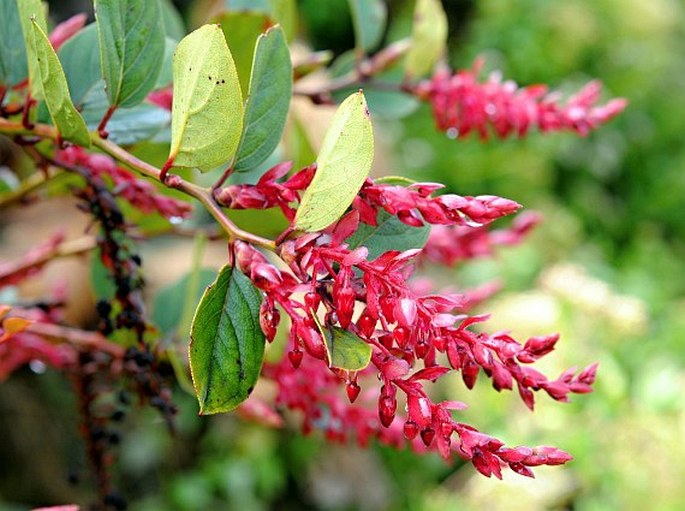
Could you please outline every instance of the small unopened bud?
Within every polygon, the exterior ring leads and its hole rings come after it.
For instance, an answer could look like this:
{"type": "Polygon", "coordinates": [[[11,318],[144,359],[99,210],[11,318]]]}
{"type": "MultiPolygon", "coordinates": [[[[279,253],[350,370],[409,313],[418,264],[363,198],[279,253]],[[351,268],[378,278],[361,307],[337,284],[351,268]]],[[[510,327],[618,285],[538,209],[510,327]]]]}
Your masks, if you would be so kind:
{"type": "Polygon", "coordinates": [[[404,425],[404,434],[407,439],[412,440],[416,437],[419,431],[418,427],[416,423],[410,420],[407,420],[404,425]]]}
{"type": "Polygon", "coordinates": [[[346,390],[348,398],[350,403],[354,403],[358,396],[361,390],[360,386],[354,381],[349,381],[346,385],[346,390]]]}
{"type": "Polygon", "coordinates": [[[426,447],[430,446],[435,436],[435,430],[429,427],[421,431],[421,437],[423,442],[426,447]]]}

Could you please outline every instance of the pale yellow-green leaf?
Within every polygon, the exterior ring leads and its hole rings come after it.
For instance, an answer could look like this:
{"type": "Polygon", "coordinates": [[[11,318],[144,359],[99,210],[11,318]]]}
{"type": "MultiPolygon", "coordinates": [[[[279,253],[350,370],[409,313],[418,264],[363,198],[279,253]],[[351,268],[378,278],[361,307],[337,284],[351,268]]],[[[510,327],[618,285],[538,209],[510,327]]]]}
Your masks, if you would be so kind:
{"type": "Polygon", "coordinates": [[[235,65],[220,26],[211,24],[202,26],[184,38],[179,44],[174,54],[173,69],[174,91],[172,113],[172,133],[170,157],[177,167],[195,167],[206,171],[230,160],[235,153],[241,136],[243,119],[243,101],[235,65]]]}
{"type": "Polygon", "coordinates": [[[447,19],[440,0],[417,0],[414,12],[411,47],[405,62],[405,70],[407,75],[412,78],[417,78],[431,71],[445,50],[446,46],[448,27],[447,19]]]}
{"type": "Polygon", "coordinates": [[[353,333],[339,327],[331,326],[324,327],[315,315],[312,316],[322,336],[327,352],[328,363],[330,367],[351,371],[359,371],[365,369],[371,361],[372,349],[370,345],[353,333]]]}
{"type": "Polygon", "coordinates": [[[42,99],[42,87],[39,72],[32,25],[32,19],[35,19],[36,24],[40,27],[43,32],[47,32],[47,25],[45,9],[40,0],[16,0],[19,13],[21,27],[24,37],[28,65],[29,83],[29,88],[31,96],[35,99],[42,99]]]}
{"type": "Polygon", "coordinates": [[[47,36],[37,23],[33,22],[32,28],[34,36],[34,40],[40,80],[46,105],[54,124],[62,138],[84,147],[90,147],[90,136],[85,122],[73,104],[69,92],[67,81],[61,64],[47,36]]]}
{"type": "Polygon", "coordinates": [[[296,228],[311,232],[322,230],[340,218],[351,204],[370,171],[374,150],[372,125],[364,94],[360,91],[349,96],[340,106],[336,112],[333,121],[326,134],[318,157],[316,174],[303,196],[294,221],[296,228]]]}

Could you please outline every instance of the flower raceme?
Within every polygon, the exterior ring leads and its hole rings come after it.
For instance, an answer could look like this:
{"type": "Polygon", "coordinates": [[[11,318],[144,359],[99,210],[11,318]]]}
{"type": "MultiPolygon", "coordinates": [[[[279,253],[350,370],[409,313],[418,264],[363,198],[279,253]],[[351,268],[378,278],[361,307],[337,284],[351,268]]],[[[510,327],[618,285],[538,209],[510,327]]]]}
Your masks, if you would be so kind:
{"type": "MultiPolygon", "coordinates": [[[[280,362],[264,364],[263,375],[277,383],[276,404],[304,413],[303,430],[322,429],[330,440],[343,441],[351,437],[364,446],[372,437],[392,446],[408,444],[418,451],[435,450],[447,459],[454,455],[470,460],[480,473],[501,477],[501,467],[507,466],[521,475],[532,476],[531,466],[563,464],[572,457],[552,447],[504,447],[504,443],[454,419],[452,413],[467,408],[462,402],[431,400],[425,385],[458,371],[465,385],[472,389],[480,373],[490,378],[496,391],[516,389],[524,403],[533,410],[535,391],[543,391],[555,400],[567,401],[569,394],[590,392],[597,366],[592,365],[577,374],[571,369],[553,380],[529,366],[553,350],[559,335],[533,337],[522,343],[503,332],[492,334],[473,330],[474,326],[487,320],[488,315],[468,316],[473,297],[464,292],[425,293],[408,281],[420,260],[424,257],[449,264],[490,251],[494,245],[517,243],[539,219],[528,215],[507,229],[488,233],[485,225],[520,208],[517,203],[497,197],[432,196],[442,186],[430,183],[416,183],[406,187],[366,180],[347,215],[323,231],[287,237],[277,246],[281,264],[274,264],[253,246],[239,240],[233,243],[234,264],[265,294],[260,316],[261,326],[269,342],[274,339],[283,311],[290,321],[287,354],[280,362]],[[381,209],[410,226],[436,225],[425,250],[388,251],[371,260],[366,247],[351,248],[346,241],[363,223],[375,225],[381,209]],[[326,337],[337,329],[344,330],[367,344],[371,350],[370,364],[356,371],[334,366],[326,337]],[[376,373],[381,383],[379,391],[368,386],[366,378],[376,373]],[[464,246],[450,253],[445,248],[451,241],[464,246]],[[347,398],[336,390],[344,382],[347,398]],[[475,241],[469,246],[470,232],[475,241]]],[[[294,217],[294,203],[315,174],[311,166],[282,181],[290,167],[279,164],[254,185],[232,185],[217,191],[216,198],[226,206],[238,208],[280,207],[289,219],[294,217]]]]}
{"type": "Polygon", "coordinates": [[[471,68],[453,73],[447,68],[440,68],[431,79],[420,83],[415,90],[416,95],[431,104],[437,128],[454,138],[464,138],[474,131],[478,133],[481,139],[487,139],[492,131],[499,139],[511,136],[523,137],[535,126],[542,132],[563,131],[573,131],[582,136],[610,120],[624,110],[628,102],[622,98],[613,99],[602,105],[597,104],[600,98],[601,84],[597,81],[590,82],[579,91],[562,103],[560,93],[550,92],[545,84],[519,88],[517,84],[510,80],[503,81],[500,73],[492,72],[485,81],[479,81],[478,77],[484,63],[479,58],[471,68]]]}

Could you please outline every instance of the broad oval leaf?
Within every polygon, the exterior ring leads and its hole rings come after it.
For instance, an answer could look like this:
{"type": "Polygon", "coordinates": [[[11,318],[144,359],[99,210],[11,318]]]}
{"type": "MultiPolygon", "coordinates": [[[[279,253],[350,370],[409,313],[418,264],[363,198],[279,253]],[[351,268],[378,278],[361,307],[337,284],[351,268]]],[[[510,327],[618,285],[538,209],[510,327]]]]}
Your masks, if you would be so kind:
{"type": "Polygon", "coordinates": [[[29,88],[31,96],[35,99],[42,99],[42,86],[36,53],[35,40],[32,25],[32,18],[44,33],[47,33],[47,25],[45,11],[43,6],[40,0],[16,0],[19,13],[20,23],[24,39],[28,68],[29,88]]]}
{"type": "Polygon", "coordinates": [[[445,50],[448,30],[447,19],[440,0],[417,0],[414,12],[411,47],[405,62],[405,72],[411,78],[417,78],[431,71],[437,61],[445,50]]]}
{"type": "Polygon", "coordinates": [[[16,0],[2,0],[0,3],[0,85],[11,87],[19,83],[26,78],[28,73],[26,51],[16,0]]]}
{"type": "Polygon", "coordinates": [[[387,19],[387,7],[383,0],[349,0],[355,34],[356,45],[357,49],[367,52],[378,46],[384,33],[387,19]]]}
{"type": "Polygon", "coordinates": [[[245,115],[242,139],[239,146],[234,167],[238,171],[250,170],[266,160],[279,143],[287,117],[292,89],[292,66],[288,47],[283,30],[277,26],[270,29],[258,39],[255,51],[245,115]]]}
{"type": "Polygon", "coordinates": [[[95,93],[104,86],[101,77],[101,69],[97,27],[93,23],[86,26],[75,35],[64,43],[58,51],[58,55],[63,66],[72,99],[76,107],[83,110],[91,102],[95,93]]]}
{"type": "Polygon", "coordinates": [[[84,147],[90,147],[90,136],[84,120],[74,106],[70,96],[66,78],[60,62],[46,35],[34,20],[33,25],[35,48],[44,98],[51,117],[61,137],[84,147]]]}
{"type": "Polygon", "coordinates": [[[229,411],[237,406],[250,395],[259,377],[264,355],[265,337],[260,327],[259,314],[262,296],[249,279],[239,271],[226,264],[220,271],[215,282],[207,288],[201,299],[192,322],[189,352],[191,375],[200,406],[200,414],[211,414],[229,411]]]}
{"type": "Polygon", "coordinates": [[[377,221],[378,225],[374,227],[360,222],[358,229],[345,240],[351,250],[362,245],[368,249],[368,259],[372,260],[390,250],[397,250],[401,252],[412,249],[419,249],[424,247],[430,233],[430,226],[414,227],[407,225],[396,217],[383,210],[378,213],[377,221]]]}
{"type": "Polygon", "coordinates": [[[105,81],[108,98],[111,105],[125,107],[134,106],[142,101],[153,88],[157,80],[163,59],[165,43],[165,33],[158,1],[150,0],[145,1],[135,0],[95,0],[95,12],[100,44],[102,75],[105,81]]]}
{"type": "Polygon", "coordinates": [[[321,328],[328,355],[329,366],[335,368],[351,371],[357,371],[362,370],[369,365],[372,353],[372,347],[353,333],[338,327],[321,328]]]}
{"type": "Polygon", "coordinates": [[[340,105],[326,134],[317,161],[317,171],[310,185],[305,192],[297,212],[294,223],[296,228],[310,232],[322,230],[340,218],[351,204],[370,171],[374,150],[372,125],[364,94],[360,91],[351,95],[340,105]]]}
{"type": "Polygon", "coordinates": [[[206,171],[228,161],[235,154],[240,138],[243,119],[243,103],[235,65],[219,25],[204,25],[187,36],[180,42],[174,55],[173,70],[174,92],[172,112],[172,135],[170,157],[176,167],[196,167],[206,171]]]}

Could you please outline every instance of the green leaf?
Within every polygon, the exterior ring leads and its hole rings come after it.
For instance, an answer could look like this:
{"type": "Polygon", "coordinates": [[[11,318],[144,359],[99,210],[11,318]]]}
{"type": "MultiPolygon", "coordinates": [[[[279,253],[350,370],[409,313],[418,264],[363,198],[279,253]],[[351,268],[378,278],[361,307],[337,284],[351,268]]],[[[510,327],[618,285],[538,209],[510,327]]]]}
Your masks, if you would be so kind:
{"type": "Polygon", "coordinates": [[[288,112],[292,90],[292,67],[289,51],[283,31],[280,27],[273,27],[259,37],[255,51],[249,93],[246,106],[243,132],[234,167],[238,171],[250,170],[263,162],[274,150],[278,144],[282,135],[288,112]]]}
{"type": "Polygon", "coordinates": [[[163,334],[168,337],[172,335],[177,331],[182,319],[184,307],[186,300],[191,300],[195,304],[199,303],[204,289],[212,283],[215,277],[216,271],[208,268],[199,269],[196,279],[191,271],[187,273],[177,280],[159,291],[154,299],[152,319],[163,334]]]}
{"type": "Polygon", "coordinates": [[[376,227],[360,223],[358,230],[345,240],[349,247],[353,249],[363,245],[369,250],[368,259],[373,260],[385,252],[391,250],[405,251],[411,249],[423,248],[430,233],[430,226],[412,227],[402,222],[396,217],[383,210],[379,212],[376,227]]]}
{"type": "Polygon", "coordinates": [[[383,36],[387,19],[387,7],[383,0],[349,0],[355,34],[356,47],[365,53],[377,47],[383,36]]]}
{"type": "Polygon", "coordinates": [[[249,279],[239,271],[226,264],[220,271],[215,282],[207,288],[198,306],[191,327],[191,340],[189,350],[191,372],[194,386],[199,401],[201,414],[210,414],[230,411],[246,399],[252,391],[260,374],[264,353],[265,337],[260,327],[259,314],[262,296],[249,279]]]}
{"type": "Polygon", "coordinates": [[[248,93],[251,72],[257,39],[267,28],[274,24],[269,15],[265,12],[249,11],[224,12],[215,20],[220,24],[225,36],[230,51],[235,63],[242,92],[245,97],[248,93]]]}
{"type": "MultiPolygon", "coordinates": [[[[79,109],[89,129],[94,131],[110,105],[104,89],[104,82],[101,78],[100,61],[100,53],[98,47],[98,36],[95,24],[90,24],[65,43],[59,50],[59,54],[75,106],[79,109]]],[[[110,140],[120,145],[129,145],[149,139],[170,125],[171,116],[167,110],[148,103],[143,103],[134,107],[116,110],[107,125],[110,140]]],[[[42,114],[39,106],[39,120],[42,114]]]]}
{"type": "Polygon", "coordinates": [[[28,74],[26,51],[17,5],[15,0],[0,0],[0,84],[9,88],[21,82],[28,74]]]}
{"type": "Polygon", "coordinates": [[[178,42],[186,35],[187,31],[182,18],[171,0],[159,0],[159,7],[166,37],[170,38],[177,42],[178,42]]]}
{"type": "Polygon", "coordinates": [[[236,68],[220,27],[216,25],[205,25],[187,36],[179,43],[174,56],[173,70],[174,80],[174,92],[172,116],[172,137],[170,155],[176,167],[197,167],[204,171],[210,170],[231,159],[235,153],[240,139],[243,119],[243,103],[236,68]]]}
{"type": "Polygon", "coordinates": [[[327,349],[328,359],[330,367],[351,371],[357,371],[362,370],[369,365],[372,353],[372,347],[353,333],[338,327],[324,328],[317,322],[327,349]]]}
{"type": "Polygon", "coordinates": [[[106,89],[110,104],[114,106],[129,107],[139,104],[153,88],[157,80],[163,59],[165,46],[164,29],[158,1],[122,0],[95,0],[95,9],[101,52],[102,75],[107,85],[106,89]]]}
{"type": "MultiPolygon", "coordinates": [[[[86,26],[63,44],[58,53],[60,60],[63,64],[63,68],[74,104],[80,109],[85,108],[99,89],[103,89],[104,83],[101,78],[101,68],[97,26],[93,23],[86,26]]],[[[105,101],[105,110],[108,105],[105,101]]]]}
{"type": "Polygon", "coordinates": [[[70,96],[66,78],[60,62],[47,36],[34,20],[33,26],[35,41],[35,48],[45,102],[55,125],[61,137],[74,143],[86,147],[90,147],[90,136],[84,120],[74,106],[70,96]]]}
{"type": "Polygon", "coordinates": [[[447,19],[440,0],[417,0],[414,12],[412,35],[412,44],[405,62],[405,70],[407,75],[412,78],[417,78],[431,71],[434,66],[445,50],[448,30],[447,19]]]}
{"type": "Polygon", "coordinates": [[[21,29],[23,33],[28,67],[29,87],[31,96],[35,99],[43,99],[42,85],[38,65],[34,35],[31,21],[34,17],[37,25],[44,33],[47,33],[47,25],[45,11],[40,0],[16,0],[19,13],[21,29]]]}
{"type": "Polygon", "coordinates": [[[364,94],[360,91],[351,95],[340,105],[324,138],[317,161],[318,165],[315,176],[303,196],[294,221],[295,227],[310,232],[322,230],[340,218],[351,204],[369,173],[373,157],[373,130],[364,94]]]}
{"type": "Polygon", "coordinates": [[[174,39],[167,36],[165,39],[165,46],[164,55],[159,75],[155,84],[154,89],[161,89],[171,84],[173,80],[173,56],[178,42],[174,39]]]}

